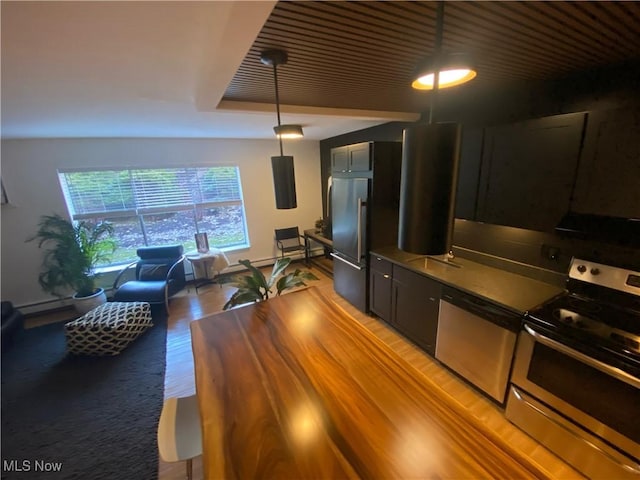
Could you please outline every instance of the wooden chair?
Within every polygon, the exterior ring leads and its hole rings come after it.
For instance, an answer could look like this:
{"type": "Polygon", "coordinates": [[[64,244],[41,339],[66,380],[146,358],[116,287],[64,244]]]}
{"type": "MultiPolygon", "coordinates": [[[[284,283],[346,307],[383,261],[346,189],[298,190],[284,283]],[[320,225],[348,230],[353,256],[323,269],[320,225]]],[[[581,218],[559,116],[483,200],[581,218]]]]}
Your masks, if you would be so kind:
{"type": "Polygon", "coordinates": [[[170,397],[164,403],[159,422],[157,437],[159,452],[163,461],[168,462],[186,461],[187,478],[191,480],[193,474],[192,459],[202,454],[202,439],[199,409],[196,395],[186,397],[170,397]]]}
{"type": "Polygon", "coordinates": [[[275,239],[277,247],[280,251],[283,258],[288,254],[298,252],[304,252],[305,250],[304,237],[300,235],[298,227],[287,227],[289,228],[275,229],[275,239]]]}

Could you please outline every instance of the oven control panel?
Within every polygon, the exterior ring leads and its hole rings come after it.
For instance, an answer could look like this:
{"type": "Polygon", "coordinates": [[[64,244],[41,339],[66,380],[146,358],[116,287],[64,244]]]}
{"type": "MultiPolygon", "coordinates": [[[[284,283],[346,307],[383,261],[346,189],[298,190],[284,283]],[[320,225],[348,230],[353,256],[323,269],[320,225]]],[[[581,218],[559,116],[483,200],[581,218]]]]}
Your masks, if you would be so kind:
{"type": "Polygon", "coordinates": [[[569,273],[570,278],[597,285],[640,296],[640,272],[625,269],[580,259],[574,257],[571,262],[569,273]]]}

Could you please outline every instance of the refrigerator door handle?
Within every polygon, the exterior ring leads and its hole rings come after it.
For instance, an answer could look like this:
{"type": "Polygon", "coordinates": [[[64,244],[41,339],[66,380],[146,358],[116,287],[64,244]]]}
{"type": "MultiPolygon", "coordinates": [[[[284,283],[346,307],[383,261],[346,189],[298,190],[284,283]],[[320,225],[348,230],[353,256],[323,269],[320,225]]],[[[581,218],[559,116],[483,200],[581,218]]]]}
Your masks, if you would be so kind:
{"type": "Polygon", "coordinates": [[[362,211],[363,207],[366,207],[366,203],[359,196],[358,201],[358,209],[357,232],[357,253],[358,261],[360,261],[362,257],[362,211]]]}
{"type": "Polygon", "coordinates": [[[329,254],[334,258],[358,270],[362,270],[362,267],[351,262],[332,252],[332,253],[329,254]]]}

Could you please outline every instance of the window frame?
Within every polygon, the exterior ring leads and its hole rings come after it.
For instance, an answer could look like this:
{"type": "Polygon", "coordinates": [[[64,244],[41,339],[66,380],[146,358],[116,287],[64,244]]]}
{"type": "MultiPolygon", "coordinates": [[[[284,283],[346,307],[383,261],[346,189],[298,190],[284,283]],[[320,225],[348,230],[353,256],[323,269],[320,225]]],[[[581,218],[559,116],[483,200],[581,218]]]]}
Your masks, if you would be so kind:
{"type": "MultiPolygon", "coordinates": [[[[149,167],[124,166],[120,167],[76,168],[62,168],[57,170],[58,179],[68,213],[73,221],[90,220],[104,220],[137,217],[140,227],[141,246],[149,245],[149,236],[145,229],[145,216],[192,211],[194,234],[207,230],[198,226],[198,211],[202,212],[216,208],[234,206],[240,207],[242,221],[242,228],[244,240],[238,243],[219,246],[212,243],[212,247],[218,248],[226,252],[250,248],[250,242],[240,168],[234,164],[218,164],[212,165],[199,164],[195,165],[168,165],[149,167]],[[134,203],[136,202],[135,187],[132,173],[138,171],[173,171],[178,175],[180,170],[184,170],[187,179],[190,170],[209,170],[231,168],[235,171],[232,188],[237,189],[237,199],[224,198],[220,200],[205,199],[201,198],[199,202],[191,195],[190,203],[160,205],[156,206],[139,206],[135,205],[131,208],[124,208],[120,210],[110,210],[106,208],[101,211],[75,213],[76,206],[73,202],[73,198],[65,175],[74,173],[127,172],[131,183],[131,189],[134,203]]],[[[108,270],[134,260],[134,256],[127,261],[119,261],[99,266],[100,270],[108,270]]],[[[202,195],[203,187],[213,185],[198,182],[198,190],[202,195]]],[[[190,172],[194,175],[199,172],[190,172]]]]}

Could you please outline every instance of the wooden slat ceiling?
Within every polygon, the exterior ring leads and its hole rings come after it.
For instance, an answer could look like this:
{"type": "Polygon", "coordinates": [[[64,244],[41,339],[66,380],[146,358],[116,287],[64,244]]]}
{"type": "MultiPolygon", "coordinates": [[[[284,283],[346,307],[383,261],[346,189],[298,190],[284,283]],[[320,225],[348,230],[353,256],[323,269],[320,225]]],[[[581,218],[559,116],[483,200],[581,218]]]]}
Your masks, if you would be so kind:
{"type": "MultiPolygon", "coordinates": [[[[225,100],[274,103],[273,70],[260,62],[260,54],[264,49],[281,48],[289,53],[289,63],[278,67],[279,87],[282,104],[357,109],[416,112],[424,111],[428,103],[428,93],[412,91],[409,79],[420,60],[433,53],[437,2],[379,1],[279,1],[225,93],[225,100]]],[[[473,85],[528,80],[547,80],[586,70],[640,60],[640,2],[528,1],[457,1],[445,3],[443,47],[445,51],[470,53],[473,57],[479,73],[476,80],[457,89],[469,88],[473,85]]]]}

